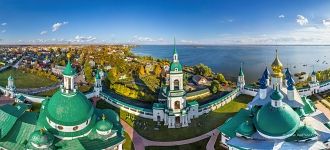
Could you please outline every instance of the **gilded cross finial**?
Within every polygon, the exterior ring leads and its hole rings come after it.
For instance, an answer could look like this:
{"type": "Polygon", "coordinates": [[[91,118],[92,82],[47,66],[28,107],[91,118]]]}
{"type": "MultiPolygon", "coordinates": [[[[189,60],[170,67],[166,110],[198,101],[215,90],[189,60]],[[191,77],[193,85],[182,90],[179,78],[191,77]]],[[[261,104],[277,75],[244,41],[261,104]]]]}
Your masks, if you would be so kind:
{"type": "Polygon", "coordinates": [[[45,129],[43,128],[41,128],[40,131],[41,134],[44,134],[45,133],[45,129]]]}

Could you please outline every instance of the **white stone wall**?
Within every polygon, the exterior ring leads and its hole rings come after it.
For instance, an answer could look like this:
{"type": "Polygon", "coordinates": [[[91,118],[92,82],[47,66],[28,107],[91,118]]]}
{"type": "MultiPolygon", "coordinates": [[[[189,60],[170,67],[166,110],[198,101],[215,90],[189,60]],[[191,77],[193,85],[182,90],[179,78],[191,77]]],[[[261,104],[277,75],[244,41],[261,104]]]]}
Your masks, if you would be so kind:
{"type": "Polygon", "coordinates": [[[153,121],[164,121],[165,116],[164,111],[165,110],[153,109],[153,121]],[[160,120],[158,120],[158,115],[159,117],[160,120]]]}

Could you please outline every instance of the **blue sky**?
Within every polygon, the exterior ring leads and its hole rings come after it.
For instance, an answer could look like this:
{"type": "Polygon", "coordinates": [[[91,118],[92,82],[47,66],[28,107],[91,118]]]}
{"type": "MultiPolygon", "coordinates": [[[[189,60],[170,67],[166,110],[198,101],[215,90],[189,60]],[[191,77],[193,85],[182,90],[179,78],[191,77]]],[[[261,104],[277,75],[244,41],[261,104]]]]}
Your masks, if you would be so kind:
{"type": "Polygon", "coordinates": [[[75,0],[0,0],[0,44],[24,44],[29,43],[33,44],[52,43],[122,43],[145,44],[171,44],[175,35],[178,44],[330,44],[330,1],[324,0],[311,0],[307,1],[299,0],[289,0],[291,1],[277,0],[260,1],[252,0],[160,0],[134,0],[130,1],[124,0],[97,0],[93,1],[75,0]]]}

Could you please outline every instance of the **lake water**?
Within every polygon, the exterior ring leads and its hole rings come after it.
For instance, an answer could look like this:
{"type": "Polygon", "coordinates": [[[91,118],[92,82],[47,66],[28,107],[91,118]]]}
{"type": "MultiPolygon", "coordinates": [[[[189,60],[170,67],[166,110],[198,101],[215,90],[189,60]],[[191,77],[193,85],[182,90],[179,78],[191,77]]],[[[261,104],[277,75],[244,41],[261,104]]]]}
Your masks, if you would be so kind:
{"type": "MultiPolygon", "coordinates": [[[[243,62],[243,66],[246,82],[253,82],[260,78],[265,67],[268,66],[269,68],[275,57],[275,49],[278,49],[279,57],[284,67],[289,67],[292,73],[302,72],[303,71],[310,74],[314,67],[316,71],[326,69],[330,67],[330,46],[195,46],[177,45],[177,50],[181,64],[184,65],[195,65],[201,63],[208,65],[215,72],[222,72],[229,80],[236,80],[241,62],[243,62]]],[[[172,59],[173,49],[173,45],[141,45],[133,49],[133,52],[138,55],[147,56],[152,56],[158,58],[163,58],[172,59]]]]}

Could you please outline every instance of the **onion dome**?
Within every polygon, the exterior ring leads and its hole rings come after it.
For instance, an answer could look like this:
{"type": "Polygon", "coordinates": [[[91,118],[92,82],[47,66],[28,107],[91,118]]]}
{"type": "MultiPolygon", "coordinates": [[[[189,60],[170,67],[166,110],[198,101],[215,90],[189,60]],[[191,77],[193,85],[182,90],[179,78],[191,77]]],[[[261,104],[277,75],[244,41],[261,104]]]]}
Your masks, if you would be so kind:
{"type": "Polygon", "coordinates": [[[295,88],[295,82],[291,76],[287,81],[287,84],[288,88],[286,89],[290,90],[294,90],[295,88]]]}
{"type": "Polygon", "coordinates": [[[170,71],[177,71],[181,72],[182,70],[182,65],[178,62],[172,62],[170,65],[170,71]]]}
{"type": "MultiPolygon", "coordinates": [[[[281,107],[274,107],[269,103],[265,105],[259,110],[254,118],[254,123],[257,130],[261,135],[267,138],[276,139],[283,139],[288,137],[294,134],[299,126],[300,124],[300,119],[297,113],[289,106],[285,103],[283,103],[281,107]]],[[[275,96],[278,100],[280,98],[279,94],[274,94],[273,98],[275,99],[275,96]]]]}
{"type": "Polygon", "coordinates": [[[247,121],[242,123],[241,123],[236,131],[238,133],[244,136],[250,137],[253,133],[255,133],[256,130],[255,129],[252,123],[250,122],[252,121],[247,121]]]}
{"type": "Polygon", "coordinates": [[[105,133],[109,133],[113,127],[113,124],[107,120],[106,119],[105,115],[103,113],[102,119],[96,123],[96,127],[95,125],[97,131],[100,133],[105,132],[105,133]]]}
{"type": "Polygon", "coordinates": [[[276,89],[270,96],[271,99],[274,100],[282,100],[284,97],[282,93],[278,91],[280,90],[276,89]]]}
{"type": "Polygon", "coordinates": [[[295,134],[298,137],[302,139],[307,139],[312,138],[318,135],[318,134],[312,127],[307,125],[302,125],[304,126],[300,126],[297,130],[295,134]]]}
{"type": "Polygon", "coordinates": [[[261,89],[266,89],[267,87],[267,82],[265,76],[261,76],[263,77],[259,80],[260,88],[261,89]]]}
{"type": "Polygon", "coordinates": [[[50,99],[45,110],[46,112],[47,117],[53,122],[57,124],[69,126],[73,126],[78,125],[85,122],[92,117],[92,116],[94,112],[94,108],[92,104],[83,93],[79,92],[80,91],[70,94],[65,94],[60,92],[62,91],[57,91],[50,99]]]}
{"type": "Polygon", "coordinates": [[[42,127],[42,129],[35,131],[31,134],[29,138],[29,142],[31,142],[33,146],[42,147],[48,146],[47,147],[52,145],[54,140],[54,136],[48,132],[44,129],[42,127]]]}
{"type": "Polygon", "coordinates": [[[283,76],[282,72],[283,66],[279,59],[277,49],[276,51],[276,55],[275,59],[272,64],[271,66],[273,71],[273,72],[272,76],[275,77],[279,78],[283,76]]]}
{"type": "Polygon", "coordinates": [[[290,80],[288,79],[291,78],[291,71],[290,73],[289,68],[286,68],[285,77],[286,80],[290,80]]]}
{"type": "Polygon", "coordinates": [[[263,73],[263,76],[266,78],[264,79],[269,79],[269,75],[270,75],[268,68],[266,67],[263,73]]]}

